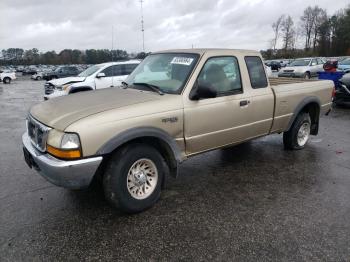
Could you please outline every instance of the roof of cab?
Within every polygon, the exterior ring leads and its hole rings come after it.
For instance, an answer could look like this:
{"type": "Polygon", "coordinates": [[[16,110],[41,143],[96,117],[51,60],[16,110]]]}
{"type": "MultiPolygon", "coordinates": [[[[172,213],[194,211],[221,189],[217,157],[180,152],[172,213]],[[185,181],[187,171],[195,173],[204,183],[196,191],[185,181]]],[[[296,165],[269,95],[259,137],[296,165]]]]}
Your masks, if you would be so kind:
{"type": "Polygon", "coordinates": [[[214,48],[195,48],[193,49],[175,49],[165,50],[153,52],[151,53],[196,53],[202,55],[205,53],[215,53],[226,52],[231,51],[236,53],[251,54],[259,54],[261,53],[255,50],[234,49],[214,48]]]}

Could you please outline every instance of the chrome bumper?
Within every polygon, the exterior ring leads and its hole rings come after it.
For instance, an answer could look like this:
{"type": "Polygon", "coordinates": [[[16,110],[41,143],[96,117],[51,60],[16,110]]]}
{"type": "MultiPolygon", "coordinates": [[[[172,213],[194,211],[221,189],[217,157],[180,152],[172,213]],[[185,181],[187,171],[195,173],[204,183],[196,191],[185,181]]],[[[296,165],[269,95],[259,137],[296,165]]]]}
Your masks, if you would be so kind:
{"type": "Polygon", "coordinates": [[[35,169],[46,179],[53,184],[63,187],[73,189],[81,189],[89,186],[102,160],[102,156],[70,161],[66,161],[58,159],[46,153],[40,152],[34,148],[27,133],[27,132],[23,134],[22,139],[24,155],[26,161],[29,167],[35,169]]]}

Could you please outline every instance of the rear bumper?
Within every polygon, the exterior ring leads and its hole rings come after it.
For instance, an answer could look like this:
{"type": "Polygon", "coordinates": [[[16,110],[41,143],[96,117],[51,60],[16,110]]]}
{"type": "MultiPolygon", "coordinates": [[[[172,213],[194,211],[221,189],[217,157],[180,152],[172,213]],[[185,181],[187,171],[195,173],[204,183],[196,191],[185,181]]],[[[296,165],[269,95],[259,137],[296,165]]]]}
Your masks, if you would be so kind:
{"type": "Polygon", "coordinates": [[[66,161],[58,159],[46,153],[42,153],[34,148],[27,133],[24,133],[22,138],[24,157],[29,167],[37,170],[41,176],[42,176],[50,182],[58,186],[73,189],[81,189],[89,186],[102,160],[102,156],[70,161],[66,161]]]}

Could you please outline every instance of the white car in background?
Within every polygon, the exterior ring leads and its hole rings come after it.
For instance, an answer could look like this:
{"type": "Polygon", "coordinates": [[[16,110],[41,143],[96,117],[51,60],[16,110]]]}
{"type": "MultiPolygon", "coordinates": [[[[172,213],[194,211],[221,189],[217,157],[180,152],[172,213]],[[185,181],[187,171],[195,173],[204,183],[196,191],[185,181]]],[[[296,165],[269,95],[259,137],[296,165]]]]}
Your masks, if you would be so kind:
{"type": "Polygon", "coordinates": [[[88,91],[98,89],[120,86],[126,78],[137,66],[141,62],[138,60],[128,60],[130,61],[118,62],[113,62],[105,63],[94,65],[85,70],[75,77],[69,77],[57,79],[52,80],[45,83],[45,92],[44,99],[47,100],[56,97],[70,94],[84,91],[88,91]]]}
{"type": "Polygon", "coordinates": [[[16,76],[15,72],[4,70],[6,71],[1,72],[0,75],[0,83],[1,81],[5,84],[10,84],[12,80],[15,80],[16,78],[16,76]]]}
{"type": "Polygon", "coordinates": [[[323,66],[324,62],[325,63],[324,59],[319,57],[314,57],[316,58],[302,58],[296,59],[293,61],[287,66],[279,71],[278,76],[279,77],[297,77],[302,78],[309,79],[312,77],[317,76],[317,72],[319,72],[324,71],[323,66]]]}

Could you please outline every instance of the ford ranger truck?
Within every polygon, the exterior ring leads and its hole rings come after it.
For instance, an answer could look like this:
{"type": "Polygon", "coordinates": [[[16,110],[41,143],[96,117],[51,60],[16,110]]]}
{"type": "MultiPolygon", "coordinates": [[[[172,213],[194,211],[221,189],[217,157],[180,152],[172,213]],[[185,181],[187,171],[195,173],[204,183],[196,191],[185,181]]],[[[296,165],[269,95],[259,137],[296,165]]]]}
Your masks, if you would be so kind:
{"type": "Polygon", "coordinates": [[[322,80],[289,79],[267,78],[260,53],[253,51],[221,49],[189,49],[155,52],[146,57],[128,77],[120,88],[111,88],[79,93],[46,101],[31,107],[27,119],[27,131],[23,134],[24,156],[28,165],[38,171],[42,176],[55,185],[72,189],[86,188],[96,179],[102,181],[106,199],[124,211],[130,213],[140,212],[152,206],[160,197],[163,182],[167,173],[176,178],[179,164],[192,156],[212,150],[235,145],[260,137],[276,133],[283,133],[283,142],[286,150],[298,150],[305,147],[311,135],[318,135],[320,115],[327,112],[331,109],[331,99],[334,85],[332,81],[322,80]]]}

